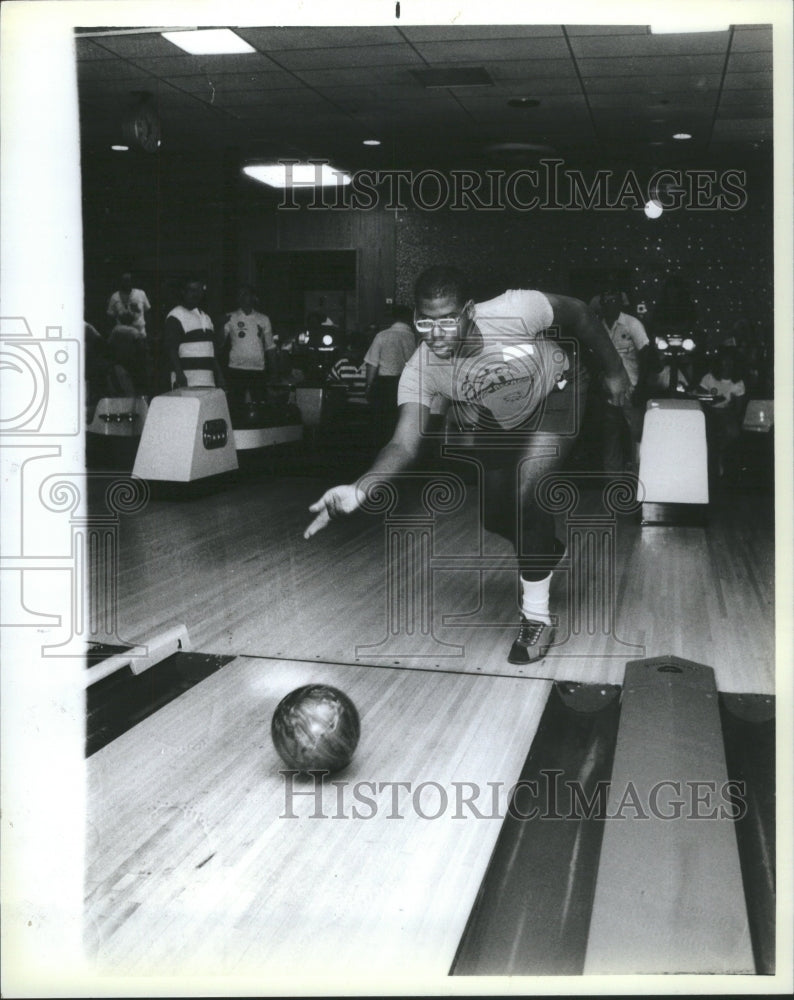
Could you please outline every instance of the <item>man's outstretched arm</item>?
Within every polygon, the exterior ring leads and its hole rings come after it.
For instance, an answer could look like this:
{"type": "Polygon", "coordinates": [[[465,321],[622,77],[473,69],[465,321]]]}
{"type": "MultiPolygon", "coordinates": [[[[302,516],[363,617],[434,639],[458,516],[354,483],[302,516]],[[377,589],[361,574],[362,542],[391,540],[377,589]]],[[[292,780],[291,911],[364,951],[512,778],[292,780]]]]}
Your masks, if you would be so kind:
{"type": "Polygon", "coordinates": [[[366,496],[365,490],[359,485],[365,477],[379,476],[386,479],[407,469],[416,461],[421,447],[422,437],[429,415],[429,408],[419,403],[405,403],[400,407],[398,422],[391,439],[378,454],[370,468],[356,483],[337,486],[326,491],[320,499],[309,507],[310,512],[316,515],[305,531],[304,538],[308,539],[325,527],[333,517],[352,513],[361,506],[366,496]]]}

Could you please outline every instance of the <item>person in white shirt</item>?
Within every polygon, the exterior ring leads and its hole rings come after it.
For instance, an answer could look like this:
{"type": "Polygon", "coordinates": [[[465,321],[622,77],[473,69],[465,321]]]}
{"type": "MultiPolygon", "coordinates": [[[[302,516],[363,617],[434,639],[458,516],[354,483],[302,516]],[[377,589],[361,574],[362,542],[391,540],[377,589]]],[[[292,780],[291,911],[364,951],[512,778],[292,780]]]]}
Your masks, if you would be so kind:
{"type": "Polygon", "coordinates": [[[398,413],[397,397],[399,380],[405,365],[416,349],[417,340],[411,324],[412,312],[408,307],[397,305],[393,309],[393,322],[389,327],[377,333],[365,356],[367,396],[373,408],[373,428],[375,443],[379,449],[390,439],[396,425],[398,413]]]}
{"type": "Polygon", "coordinates": [[[242,284],[238,290],[238,308],[227,316],[224,325],[224,354],[228,355],[227,370],[227,383],[230,400],[235,402],[260,401],[264,398],[264,388],[267,377],[274,377],[277,365],[277,352],[269,317],[256,309],[256,298],[254,290],[250,284],[242,284]]]}
{"type": "Polygon", "coordinates": [[[133,278],[131,272],[124,272],[120,277],[119,289],[110,296],[107,307],[107,314],[111,321],[112,328],[121,325],[133,328],[142,337],[146,337],[146,315],[152,307],[144,290],[133,287],[133,278]]]}
{"type": "Polygon", "coordinates": [[[399,476],[417,462],[432,413],[451,410],[461,428],[475,428],[484,441],[472,449],[473,460],[481,466],[480,508],[484,527],[509,539],[516,553],[521,585],[520,629],[507,657],[510,663],[527,664],[543,658],[554,640],[555,630],[549,607],[549,590],[553,571],[565,551],[556,536],[554,516],[536,495],[541,479],[559,469],[579,434],[588,377],[577,358],[585,347],[601,368],[612,405],[622,407],[630,387],[624,367],[603,326],[590,314],[585,303],[570,297],[524,289],[510,290],[488,302],[474,303],[467,277],[454,267],[442,265],[422,271],[415,284],[414,328],[423,340],[404,368],[399,387],[399,419],[391,440],[381,449],[367,473],[354,483],[332,487],[309,509],[315,516],[303,534],[309,539],[336,517],[359,509],[378,480],[399,476]],[[558,336],[548,335],[553,326],[558,336]]]}
{"type": "Polygon", "coordinates": [[[604,471],[610,473],[623,472],[627,465],[635,472],[637,468],[638,448],[642,432],[645,400],[643,396],[652,349],[645,328],[639,320],[622,310],[622,295],[619,291],[609,289],[600,295],[600,311],[601,323],[620,357],[631,386],[631,394],[625,404],[619,408],[606,404],[603,414],[602,435],[602,460],[604,471]]]}
{"type": "Polygon", "coordinates": [[[133,287],[132,272],[124,272],[120,277],[120,288],[110,296],[107,307],[107,315],[111,323],[108,345],[113,364],[127,372],[134,390],[132,394],[148,394],[151,368],[146,331],[146,315],[151,308],[147,295],[143,290],[133,287]]]}

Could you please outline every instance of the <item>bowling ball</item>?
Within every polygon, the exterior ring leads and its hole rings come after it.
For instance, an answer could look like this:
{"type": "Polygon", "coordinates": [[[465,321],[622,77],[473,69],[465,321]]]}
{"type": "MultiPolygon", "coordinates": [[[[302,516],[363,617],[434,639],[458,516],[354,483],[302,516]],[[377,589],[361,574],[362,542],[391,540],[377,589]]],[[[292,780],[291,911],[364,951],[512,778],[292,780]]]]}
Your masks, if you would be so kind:
{"type": "Polygon", "coordinates": [[[353,757],[360,735],[360,723],[357,709],[349,697],[336,688],[321,684],[311,684],[296,689],[284,697],[275,709],[271,724],[271,735],[276,750],[288,767],[301,771],[324,770],[335,772],[345,767],[353,757]]]}

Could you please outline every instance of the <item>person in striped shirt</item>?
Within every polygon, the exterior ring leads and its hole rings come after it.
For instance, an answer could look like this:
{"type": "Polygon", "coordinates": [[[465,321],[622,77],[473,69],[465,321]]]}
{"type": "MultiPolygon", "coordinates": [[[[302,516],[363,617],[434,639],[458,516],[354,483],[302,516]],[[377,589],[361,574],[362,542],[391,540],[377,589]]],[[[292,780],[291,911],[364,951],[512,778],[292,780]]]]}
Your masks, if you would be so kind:
{"type": "Polygon", "coordinates": [[[355,336],[350,336],[345,349],[329,371],[328,379],[329,384],[343,386],[346,391],[346,402],[361,406],[367,402],[366,393],[366,374],[362,347],[355,336]]]}
{"type": "Polygon", "coordinates": [[[181,287],[180,303],[169,312],[165,320],[164,336],[172,371],[172,388],[193,387],[215,387],[226,389],[225,382],[215,351],[214,330],[211,319],[200,307],[204,293],[204,282],[194,278],[188,278],[181,287]]]}

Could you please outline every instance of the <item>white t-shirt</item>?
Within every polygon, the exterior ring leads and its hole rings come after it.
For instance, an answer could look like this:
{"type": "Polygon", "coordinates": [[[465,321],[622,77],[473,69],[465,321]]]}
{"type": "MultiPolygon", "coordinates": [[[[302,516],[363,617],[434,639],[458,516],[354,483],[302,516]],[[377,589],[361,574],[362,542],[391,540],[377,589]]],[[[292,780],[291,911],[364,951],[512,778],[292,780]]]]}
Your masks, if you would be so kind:
{"type": "Polygon", "coordinates": [[[709,371],[700,381],[700,385],[708,391],[713,396],[723,396],[723,400],[711,404],[715,410],[727,408],[733,398],[740,398],[745,395],[745,387],[743,381],[734,382],[728,379],[718,379],[709,371]]]}
{"type": "Polygon", "coordinates": [[[604,319],[602,323],[619,355],[633,388],[637,386],[639,378],[639,352],[650,342],[642,322],[632,316],[621,312],[611,328],[604,319]]]}
{"type": "Polygon", "coordinates": [[[237,310],[228,317],[224,327],[225,335],[230,338],[230,348],[229,367],[237,369],[261,371],[265,365],[265,351],[275,348],[270,319],[264,314],[254,311],[247,314],[242,310],[237,310]]]}
{"type": "Polygon", "coordinates": [[[406,323],[397,321],[388,328],[379,332],[374,339],[364,359],[365,363],[378,367],[378,376],[399,376],[408,360],[416,350],[416,338],[412,330],[406,323]]]}
{"type": "Polygon", "coordinates": [[[118,324],[122,315],[130,314],[133,319],[126,324],[135,327],[141,334],[145,335],[145,312],[151,308],[148,298],[143,290],[134,288],[128,294],[119,290],[113,293],[108,302],[107,315],[118,324]]]}
{"type": "Polygon", "coordinates": [[[482,337],[482,347],[472,356],[440,359],[423,342],[406,364],[399,384],[398,403],[418,402],[429,407],[432,413],[443,412],[450,401],[455,407],[460,425],[514,429],[527,422],[539,403],[557,383],[570,364],[567,354],[557,342],[539,336],[552,324],[554,316],[551,304],[542,292],[527,290],[509,290],[497,298],[475,306],[476,325],[482,337]]]}

